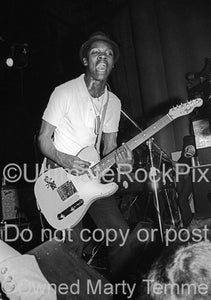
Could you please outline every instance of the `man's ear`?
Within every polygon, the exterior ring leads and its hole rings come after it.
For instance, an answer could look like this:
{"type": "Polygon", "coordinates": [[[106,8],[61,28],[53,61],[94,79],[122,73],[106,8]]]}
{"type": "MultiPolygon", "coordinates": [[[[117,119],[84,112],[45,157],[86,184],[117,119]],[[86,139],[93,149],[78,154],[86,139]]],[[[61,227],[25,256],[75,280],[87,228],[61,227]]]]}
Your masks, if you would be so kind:
{"type": "Polygon", "coordinates": [[[87,66],[88,64],[88,62],[86,58],[84,56],[83,61],[84,66],[87,66]]]}

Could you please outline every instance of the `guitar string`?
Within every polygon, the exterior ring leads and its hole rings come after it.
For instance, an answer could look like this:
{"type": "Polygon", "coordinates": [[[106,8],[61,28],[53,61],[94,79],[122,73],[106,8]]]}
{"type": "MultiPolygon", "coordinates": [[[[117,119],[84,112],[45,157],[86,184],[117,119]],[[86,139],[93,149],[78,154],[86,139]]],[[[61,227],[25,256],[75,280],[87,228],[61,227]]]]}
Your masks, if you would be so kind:
{"type": "MultiPolygon", "coordinates": [[[[117,150],[113,150],[109,155],[104,158],[99,162],[92,167],[93,171],[97,166],[102,165],[103,165],[102,167],[103,171],[109,167],[111,163],[115,163],[115,159],[114,158],[116,151],[117,150]]],[[[148,129],[163,127],[167,125],[167,124],[171,122],[171,120],[168,115],[166,116],[165,116],[161,119],[157,121],[157,125],[155,127],[155,124],[152,124],[148,129]]],[[[136,140],[139,144],[139,139],[140,141],[142,137],[148,134],[144,134],[143,136],[143,132],[136,136],[127,142],[127,143],[132,145],[132,144],[136,143],[136,140]]],[[[117,149],[119,149],[124,146],[121,146],[117,149]]],[[[149,137],[145,138],[148,139],[149,137]]],[[[132,148],[131,150],[133,150],[132,148]]]]}

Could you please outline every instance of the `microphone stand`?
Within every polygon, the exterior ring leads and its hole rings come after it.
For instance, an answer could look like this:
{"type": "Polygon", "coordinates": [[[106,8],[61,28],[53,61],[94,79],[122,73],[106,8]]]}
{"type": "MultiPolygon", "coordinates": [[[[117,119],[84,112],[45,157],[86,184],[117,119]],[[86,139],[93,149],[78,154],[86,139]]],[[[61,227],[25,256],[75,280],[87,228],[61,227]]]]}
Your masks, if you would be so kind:
{"type": "Polygon", "coordinates": [[[150,175],[150,179],[153,184],[154,195],[156,203],[156,209],[158,217],[158,220],[160,232],[161,241],[164,242],[164,238],[162,224],[160,210],[159,200],[157,187],[156,176],[156,168],[154,167],[152,151],[152,138],[150,138],[147,143],[149,149],[150,163],[151,164],[149,173],[150,175]]]}
{"type": "MultiPolygon", "coordinates": [[[[158,220],[160,232],[161,241],[164,242],[164,236],[161,218],[160,208],[159,201],[158,192],[156,182],[156,168],[154,167],[152,149],[152,145],[155,146],[156,150],[157,148],[161,154],[161,157],[164,157],[174,165],[174,163],[170,157],[160,148],[160,146],[153,141],[153,138],[150,138],[146,143],[148,147],[149,151],[150,161],[150,170],[149,175],[150,173],[150,179],[152,179],[153,186],[154,192],[154,198],[156,202],[156,207],[158,218],[158,220]]],[[[143,129],[134,121],[122,110],[121,109],[121,113],[141,132],[143,132],[143,129]]]]}

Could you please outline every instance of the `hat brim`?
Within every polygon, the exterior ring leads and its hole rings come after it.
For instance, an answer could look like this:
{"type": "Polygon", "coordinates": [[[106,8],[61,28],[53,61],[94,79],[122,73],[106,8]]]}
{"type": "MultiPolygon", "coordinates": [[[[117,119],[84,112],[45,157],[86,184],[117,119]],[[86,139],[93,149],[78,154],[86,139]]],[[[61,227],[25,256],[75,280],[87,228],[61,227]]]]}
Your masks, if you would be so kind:
{"type": "Polygon", "coordinates": [[[87,52],[88,52],[90,48],[92,43],[99,41],[103,41],[111,45],[114,52],[114,63],[116,63],[119,57],[119,46],[113,41],[107,38],[101,37],[103,38],[99,38],[95,37],[93,38],[88,40],[83,44],[82,45],[80,49],[79,56],[80,54],[80,59],[83,63],[83,58],[86,57],[87,57],[87,52]]]}

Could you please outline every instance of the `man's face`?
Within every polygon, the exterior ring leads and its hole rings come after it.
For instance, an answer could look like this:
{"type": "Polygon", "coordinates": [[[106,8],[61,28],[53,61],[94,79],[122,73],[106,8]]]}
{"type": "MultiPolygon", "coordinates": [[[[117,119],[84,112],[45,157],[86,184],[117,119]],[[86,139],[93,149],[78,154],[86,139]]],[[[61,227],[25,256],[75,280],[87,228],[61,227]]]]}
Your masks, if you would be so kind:
{"type": "Polygon", "coordinates": [[[114,63],[114,53],[112,49],[111,45],[106,42],[102,41],[95,41],[97,42],[93,42],[87,54],[87,63],[88,67],[87,70],[88,74],[92,76],[95,80],[106,80],[110,73],[113,67],[114,63]]]}

